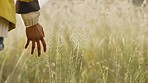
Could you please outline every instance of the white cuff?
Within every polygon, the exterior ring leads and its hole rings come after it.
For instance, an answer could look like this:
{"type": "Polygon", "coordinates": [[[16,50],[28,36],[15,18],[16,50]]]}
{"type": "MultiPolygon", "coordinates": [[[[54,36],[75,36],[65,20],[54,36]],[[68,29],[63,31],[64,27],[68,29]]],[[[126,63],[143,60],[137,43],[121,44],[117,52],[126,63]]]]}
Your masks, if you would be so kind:
{"type": "Polygon", "coordinates": [[[7,37],[9,28],[9,22],[6,20],[0,17],[0,37],[7,37]]]}
{"type": "Polygon", "coordinates": [[[21,14],[23,20],[26,27],[29,27],[34,25],[38,23],[39,21],[40,12],[38,11],[34,12],[32,12],[25,14],[21,14]]]}

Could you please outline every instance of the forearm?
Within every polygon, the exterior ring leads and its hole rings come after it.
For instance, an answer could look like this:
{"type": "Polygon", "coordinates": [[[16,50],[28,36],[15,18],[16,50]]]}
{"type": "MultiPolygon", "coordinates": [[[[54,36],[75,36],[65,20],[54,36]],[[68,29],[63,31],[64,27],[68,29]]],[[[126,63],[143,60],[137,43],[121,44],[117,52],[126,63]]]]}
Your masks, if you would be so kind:
{"type": "Polygon", "coordinates": [[[39,12],[40,8],[39,5],[38,0],[17,0],[16,7],[16,12],[20,14],[21,14],[23,20],[26,27],[29,27],[34,25],[38,23],[40,14],[39,12]]]}
{"type": "Polygon", "coordinates": [[[24,14],[36,11],[39,11],[40,9],[39,3],[38,0],[17,0],[16,5],[16,12],[19,14],[24,14]]]}
{"type": "Polygon", "coordinates": [[[27,14],[21,14],[23,20],[26,27],[29,27],[34,25],[38,23],[39,21],[40,12],[38,11],[34,11],[36,12],[25,13],[27,14]]]}

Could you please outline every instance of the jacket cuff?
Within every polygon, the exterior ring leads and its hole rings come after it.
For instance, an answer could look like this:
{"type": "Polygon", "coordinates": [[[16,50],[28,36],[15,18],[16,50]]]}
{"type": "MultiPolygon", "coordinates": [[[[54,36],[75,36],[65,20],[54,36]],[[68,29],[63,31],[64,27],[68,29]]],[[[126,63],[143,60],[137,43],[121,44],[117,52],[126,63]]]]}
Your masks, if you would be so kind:
{"type": "Polygon", "coordinates": [[[40,8],[38,0],[34,0],[29,2],[17,1],[16,4],[16,12],[19,14],[23,14],[31,12],[40,10],[40,8]]]}
{"type": "Polygon", "coordinates": [[[25,14],[23,14],[21,15],[23,20],[26,27],[29,27],[34,25],[38,23],[39,22],[39,18],[40,14],[37,10],[37,12],[33,12],[25,14]]]}

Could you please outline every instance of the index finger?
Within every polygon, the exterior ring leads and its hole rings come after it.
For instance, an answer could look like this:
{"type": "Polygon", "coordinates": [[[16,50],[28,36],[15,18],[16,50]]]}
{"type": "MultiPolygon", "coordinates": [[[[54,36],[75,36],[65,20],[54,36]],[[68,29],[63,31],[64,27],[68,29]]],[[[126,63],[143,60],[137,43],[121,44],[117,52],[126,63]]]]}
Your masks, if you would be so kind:
{"type": "Polygon", "coordinates": [[[27,42],[25,46],[25,50],[27,48],[30,42],[29,38],[28,40],[27,38],[27,42]]]}

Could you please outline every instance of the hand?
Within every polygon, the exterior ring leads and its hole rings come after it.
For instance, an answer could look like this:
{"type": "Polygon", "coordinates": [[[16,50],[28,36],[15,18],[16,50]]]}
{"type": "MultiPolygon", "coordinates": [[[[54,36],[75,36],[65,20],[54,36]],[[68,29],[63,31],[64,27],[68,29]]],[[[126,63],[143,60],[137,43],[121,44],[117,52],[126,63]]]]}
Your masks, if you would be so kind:
{"type": "Polygon", "coordinates": [[[40,40],[42,44],[44,49],[44,52],[46,52],[46,43],[44,39],[44,35],[45,37],[44,32],[42,26],[40,24],[36,24],[36,25],[29,27],[26,28],[27,44],[26,42],[25,48],[25,50],[28,46],[30,42],[31,41],[32,41],[32,45],[31,54],[35,53],[34,52],[35,47],[35,43],[37,43],[38,57],[40,57],[41,53],[41,49],[40,42],[40,40]]]}

